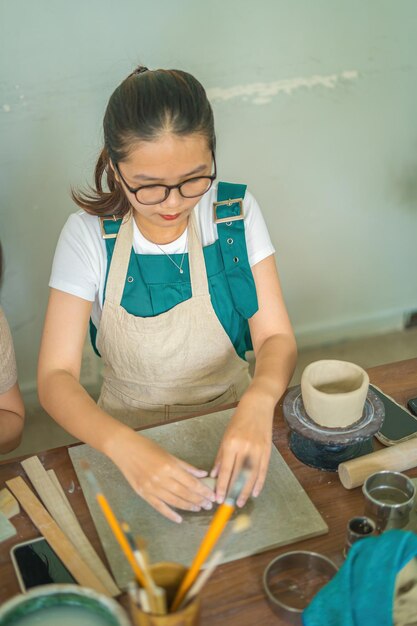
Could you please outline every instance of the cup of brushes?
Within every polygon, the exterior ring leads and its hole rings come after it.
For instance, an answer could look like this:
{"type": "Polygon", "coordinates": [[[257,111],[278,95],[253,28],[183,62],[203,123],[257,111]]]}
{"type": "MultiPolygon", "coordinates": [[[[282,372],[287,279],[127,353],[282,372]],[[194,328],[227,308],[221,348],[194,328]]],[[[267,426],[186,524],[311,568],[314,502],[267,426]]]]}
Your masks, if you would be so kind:
{"type": "Polygon", "coordinates": [[[88,481],[95,494],[98,503],[109,525],[132,568],[135,577],[128,589],[131,615],[135,626],[197,626],[200,622],[200,591],[224,556],[226,544],[231,542],[236,535],[247,529],[250,525],[249,517],[244,514],[239,515],[230,525],[226,526],[236,508],[236,501],[247,480],[250,469],[249,461],[245,461],[242,468],[223,502],[218,508],[189,568],[179,563],[166,562],[150,564],[144,540],[133,536],[127,523],[119,523],[88,464],[84,462],[82,466],[88,481]],[[220,546],[212,555],[213,549],[221,538],[220,546]]]}

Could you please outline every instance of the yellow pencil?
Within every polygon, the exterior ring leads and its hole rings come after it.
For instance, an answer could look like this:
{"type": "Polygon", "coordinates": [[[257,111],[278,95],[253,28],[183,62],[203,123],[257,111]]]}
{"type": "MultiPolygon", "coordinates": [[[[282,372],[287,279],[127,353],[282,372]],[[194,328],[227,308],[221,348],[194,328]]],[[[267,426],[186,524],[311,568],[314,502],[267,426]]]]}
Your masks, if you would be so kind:
{"type": "Polygon", "coordinates": [[[145,585],[145,579],[143,574],[137,563],[132,550],[122,530],[118,521],[101,489],[97,480],[86,461],[82,461],[80,464],[90,485],[94,492],[97,501],[115,537],[123,551],[128,561],[131,566],[137,580],[144,587],[145,585]]]}
{"type": "Polygon", "coordinates": [[[223,504],[219,506],[201,543],[196,555],[179,588],[172,604],[171,611],[177,610],[185,596],[194,582],[202,566],[216,544],[235,509],[237,499],[242,489],[246,482],[249,469],[249,463],[245,462],[242,469],[230,490],[223,504]]]}
{"type": "MultiPolygon", "coordinates": [[[[187,593],[178,608],[181,609],[193,599],[201,590],[215,570],[224,556],[228,537],[233,539],[233,536],[242,532],[249,528],[251,524],[249,516],[246,514],[241,514],[234,521],[228,536],[226,530],[221,541],[223,546],[217,550],[206,564],[205,568],[191,587],[187,593]]],[[[228,548],[230,548],[231,541],[229,539],[228,548]]]]}

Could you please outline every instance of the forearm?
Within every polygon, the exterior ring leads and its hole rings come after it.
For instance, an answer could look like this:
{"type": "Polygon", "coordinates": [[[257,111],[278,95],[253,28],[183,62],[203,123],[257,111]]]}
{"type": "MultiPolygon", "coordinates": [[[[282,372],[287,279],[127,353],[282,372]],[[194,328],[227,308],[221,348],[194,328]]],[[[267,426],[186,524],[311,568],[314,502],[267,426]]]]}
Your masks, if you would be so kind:
{"type": "Polygon", "coordinates": [[[128,427],[112,417],[101,409],[72,374],[65,370],[56,370],[49,373],[44,378],[39,380],[39,397],[42,405],[55,421],[71,434],[105,454],[110,456],[116,440],[131,430],[128,427]]]}
{"type": "Polygon", "coordinates": [[[257,398],[270,405],[273,409],[278,401],[285,391],[290,381],[296,365],[297,351],[296,344],[293,336],[284,334],[278,334],[270,336],[266,339],[258,351],[256,358],[255,373],[251,384],[248,390],[249,393],[256,393],[257,398]]]}
{"type": "Polygon", "coordinates": [[[24,417],[10,410],[0,409],[0,454],[5,454],[12,451],[20,444],[24,422],[24,417]]]}

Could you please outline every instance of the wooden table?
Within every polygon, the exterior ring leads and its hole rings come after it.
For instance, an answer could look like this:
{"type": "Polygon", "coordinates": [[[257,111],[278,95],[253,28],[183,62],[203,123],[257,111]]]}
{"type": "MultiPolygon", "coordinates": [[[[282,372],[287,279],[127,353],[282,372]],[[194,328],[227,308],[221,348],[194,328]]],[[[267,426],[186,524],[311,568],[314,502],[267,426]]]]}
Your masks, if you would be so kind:
{"type": "MultiPolygon", "coordinates": [[[[324,472],[307,467],[297,460],[287,447],[287,431],[282,421],[282,399],[277,407],[273,438],[275,444],[289,466],[329,526],[329,533],[323,536],[307,540],[237,561],[220,566],[202,593],[203,606],[201,626],[218,624],[232,626],[264,626],[284,624],[271,610],[265,598],[262,587],[262,574],[268,563],[276,556],[290,549],[312,550],[325,554],[340,566],[345,539],[346,523],[354,515],[363,513],[363,500],[360,488],[348,491],[343,488],[336,473],[324,472]]],[[[46,469],[54,468],[83,527],[99,554],[105,557],[66,448],[62,447],[37,454],[46,469]]],[[[407,399],[417,395],[417,358],[368,369],[371,381],[404,405],[407,399]]],[[[38,532],[24,512],[12,519],[18,531],[18,535],[0,545],[0,604],[20,591],[9,556],[9,550],[15,543],[38,537],[38,532]]],[[[0,463],[0,488],[4,486],[4,481],[17,475],[26,476],[18,459],[0,463]]],[[[406,473],[417,477],[417,468],[406,473]]],[[[126,601],[123,596],[120,600],[125,606],[126,601]]]]}

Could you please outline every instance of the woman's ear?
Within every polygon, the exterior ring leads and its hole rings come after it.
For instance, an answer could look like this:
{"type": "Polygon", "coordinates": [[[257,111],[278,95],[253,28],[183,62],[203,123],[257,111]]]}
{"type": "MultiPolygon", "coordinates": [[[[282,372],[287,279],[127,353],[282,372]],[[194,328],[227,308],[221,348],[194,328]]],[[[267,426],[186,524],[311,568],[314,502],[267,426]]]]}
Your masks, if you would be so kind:
{"type": "Polygon", "coordinates": [[[109,164],[112,171],[114,177],[116,181],[120,184],[121,182],[118,175],[117,169],[114,165],[111,159],[109,159],[109,164]]]}

